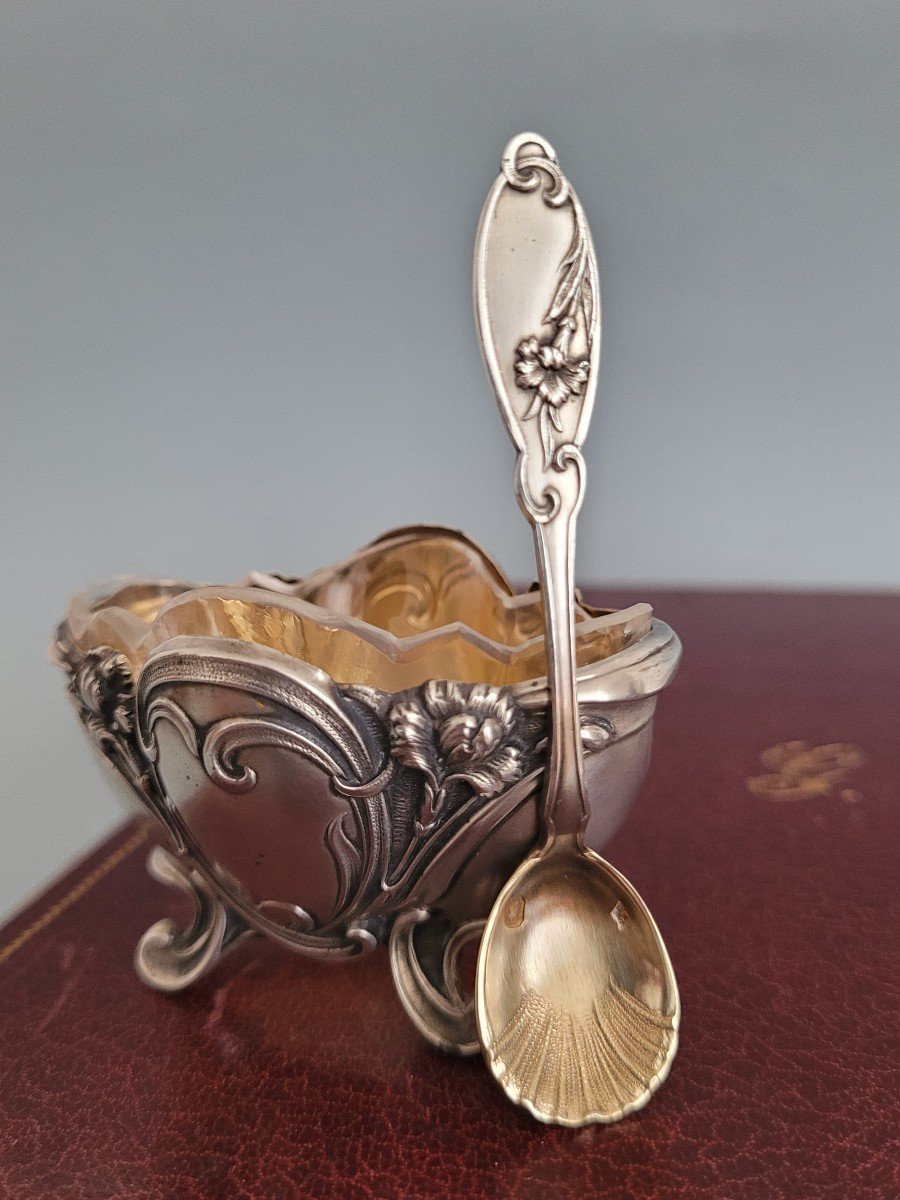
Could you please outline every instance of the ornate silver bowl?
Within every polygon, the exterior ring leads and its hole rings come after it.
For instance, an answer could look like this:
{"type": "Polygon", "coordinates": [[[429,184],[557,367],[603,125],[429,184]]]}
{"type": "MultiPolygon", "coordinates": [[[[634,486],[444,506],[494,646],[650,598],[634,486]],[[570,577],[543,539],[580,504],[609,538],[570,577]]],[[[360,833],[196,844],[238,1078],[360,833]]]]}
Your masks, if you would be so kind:
{"type": "MultiPolygon", "coordinates": [[[[463,1052],[477,1049],[470,997],[460,978],[460,950],[478,934],[500,888],[535,842],[547,727],[547,694],[541,603],[536,591],[517,594],[499,568],[471,540],[449,529],[415,526],[388,534],[345,561],[300,580],[256,573],[228,588],[122,577],[76,596],[57,634],[57,652],[84,727],[149,813],[166,828],[172,850],[154,846],[147,865],[156,877],[191,892],[197,914],[186,930],[165,919],[148,929],[135,951],[138,975],[154,988],[173,991],[193,983],[239,940],[255,932],[303,954],[339,961],[388,941],[397,989],[416,1026],[434,1043],[463,1052]]],[[[680,652],[679,639],[642,604],[616,613],[581,605],[577,613],[578,699],[592,814],[585,840],[598,851],[618,826],[644,776],[656,695],[674,674],[680,652]]]]}

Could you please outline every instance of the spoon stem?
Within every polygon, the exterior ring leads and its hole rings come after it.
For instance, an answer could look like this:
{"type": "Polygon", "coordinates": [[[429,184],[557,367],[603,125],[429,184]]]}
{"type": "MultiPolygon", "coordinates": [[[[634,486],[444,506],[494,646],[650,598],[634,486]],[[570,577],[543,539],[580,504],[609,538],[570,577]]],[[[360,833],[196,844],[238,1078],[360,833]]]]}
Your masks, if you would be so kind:
{"type": "Polygon", "coordinates": [[[562,489],[558,510],[546,521],[536,521],[526,507],[526,513],[533,522],[536,553],[543,603],[551,719],[549,761],[546,769],[543,814],[546,848],[557,839],[574,837],[581,846],[589,812],[584,784],[579,711],[577,696],[574,606],[574,564],[575,524],[583,493],[584,478],[583,461],[578,453],[570,459],[566,475],[577,473],[577,487],[562,489]]]}

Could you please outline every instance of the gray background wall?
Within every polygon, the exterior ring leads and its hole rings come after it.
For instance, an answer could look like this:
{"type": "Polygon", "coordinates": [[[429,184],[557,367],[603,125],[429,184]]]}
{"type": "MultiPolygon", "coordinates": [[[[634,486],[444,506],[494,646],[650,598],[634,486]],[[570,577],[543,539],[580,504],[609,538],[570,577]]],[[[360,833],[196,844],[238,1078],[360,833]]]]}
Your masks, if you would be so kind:
{"type": "Polygon", "coordinates": [[[482,540],[516,576],[531,577],[530,540],[510,494],[512,458],[483,373],[470,312],[470,258],[477,217],[507,137],[533,127],[554,141],[591,217],[604,281],[605,325],[600,401],[589,444],[590,490],[579,541],[581,579],[726,586],[892,588],[900,584],[898,506],[900,257],[899,10],[897,3],[674,0],[455,3],[63,2],[8,0],[0,10],[0,396],[2,400],[2,749],[0,910],[17,902],[120,817],[111,785],[90,757],[44,651],[71,591],[122,570],[226,580],[257,566],[299,572],[346,553],[387,527],[410,519],[455,523],[482,540]]]}

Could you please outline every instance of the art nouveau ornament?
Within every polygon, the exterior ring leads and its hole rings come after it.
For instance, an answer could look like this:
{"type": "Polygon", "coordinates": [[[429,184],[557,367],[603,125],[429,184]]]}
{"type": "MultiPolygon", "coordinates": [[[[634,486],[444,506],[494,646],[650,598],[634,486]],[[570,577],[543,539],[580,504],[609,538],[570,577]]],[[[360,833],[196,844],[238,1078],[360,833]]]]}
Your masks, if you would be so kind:
{"type": "MultiPolygon", "coordinates": [[[[552,672],[558,628],[551,623],[549,652],[540,592],[517,593],[496,565],[464,535],[438,527],[411,527],[387,535],[341,563],[299,579],[257,572],[233,585],[212,587],[164,580],[118,579],[75,598],[57,636],[57,654],[85,729],[168,837],[169,848],[153,847],[148,866],[155,877],[194,896],[195,916],[186,930],[162,920],[147,931],[136,952],[137,973],[152,987],[175,992],[202,977],[240,940],[262,934],[303,955],[343,961],[386,942],[399,996],[416,1027],[434,1044],[463,1054],[478,1051],[474,1001],[459,969],[464,946],[477,941],[501,887],[536,843],[546,769],[557,770],[558,683],[552,672]]],[[[515,247],[479,238],[484,264],[476,297],[483,335],[488,312],[497,338],[484,340],[489,370],[516,423],[520,497],[550,529],[565,496],[555,481],[582,476],[577,448],[587,427],[599,350],[597,277],[585,217],[546,143],[526,134],[512,142],[485,211],[494,221],[534,216],[530,239],[515,247]]],[[[584,787],[593,811],[583,830],[586,844],[599,850],[623,818],[647,768],[655,697],[675,672],[679,641],[644,605],[607,613],[576,602],[569,575],[568,602],[575,610],[577,681],[565,718],[584,753],[584,787]]],[[[566,616],[557,604],[548,615],[556,624],[566,616]]]]}

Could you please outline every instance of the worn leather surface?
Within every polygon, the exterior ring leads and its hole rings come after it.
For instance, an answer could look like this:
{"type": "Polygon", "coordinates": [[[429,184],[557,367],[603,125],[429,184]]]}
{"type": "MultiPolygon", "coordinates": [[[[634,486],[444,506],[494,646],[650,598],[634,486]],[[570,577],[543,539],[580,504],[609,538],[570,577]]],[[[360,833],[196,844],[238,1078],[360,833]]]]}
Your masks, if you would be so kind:
{"type": "Polygon", "coordinates": [[[660,702],[653,763],[645,790],[607,855],[638,885],[663,929],[678,974],[684,1010],[681,1048],[668,1082],[643,1112],[613,1127],[570,1131],[542,1127],[507,1102],[479,1061],[449,1059],[427,1048],[409,1025],[392,990],[385,953],[332,968],[296,959],[260,941],[245,945],[191,992],[168,998],[142,988],[131,970],[132,948],[145,927],[180,903],[143,874],[147,841],[136,847],[130,825],[0,932],[0,1197],[18,1200],[276,1198],[564,1200],[586,1197],[645,1200],[887,1200],[898,1196],[898,791],[900,787],[900,599],[643,593],[615,600],[649,599],[682,636],[686,652],[680,677],[660,702]],[[751,789],[746,781],[772,772],[759,755],[779,743],[850,744],[864,755],[864,763],[824,781],[807,772],[786,799],[751,789]]]}

